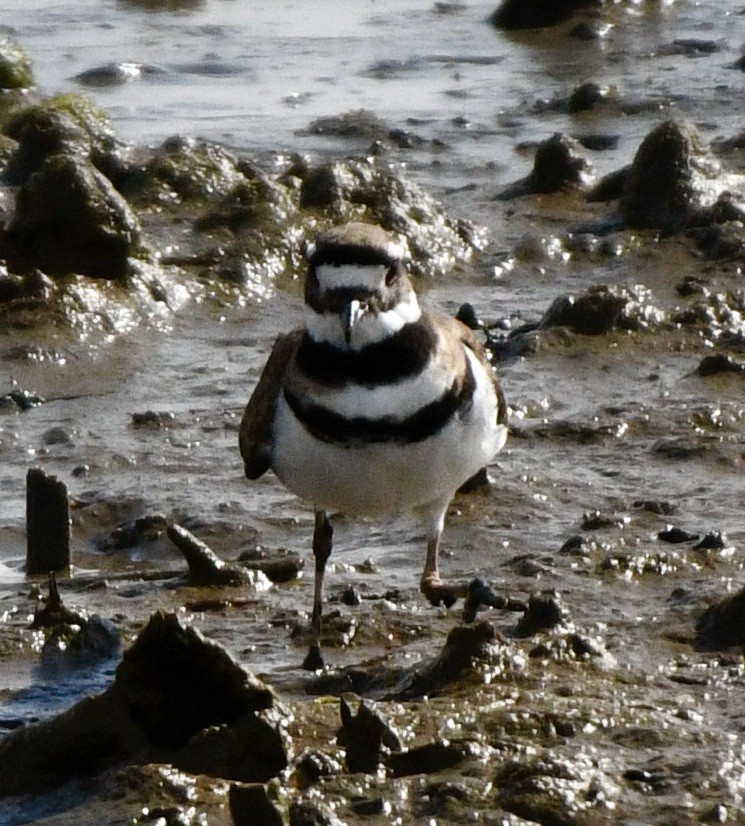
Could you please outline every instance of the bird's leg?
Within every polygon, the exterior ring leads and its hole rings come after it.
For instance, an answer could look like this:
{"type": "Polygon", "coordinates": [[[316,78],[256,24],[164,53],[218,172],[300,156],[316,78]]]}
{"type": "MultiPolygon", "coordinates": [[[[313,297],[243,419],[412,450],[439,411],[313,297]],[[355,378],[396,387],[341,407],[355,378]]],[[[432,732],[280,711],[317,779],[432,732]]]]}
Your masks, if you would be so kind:
{"type": "Polygon", "coordinates": [[[420,582],[420,589],[432,605],[438,605],[442,603],[449,608],[460,598],[465,596],[468,590],[468,584],[446,583],[440,579],[439,570],[439,545],[444,523],[444,516],[447,504],[428,520],[427,547],[424,567],[420,582]]]}
{"type": "Polygon", "coordinates": [[[332,549],[333,528],[324,510],[316,510],[313,537],[313,552],[315,560],[314,591],[311,625],[311,640],[308,653],[302,664],[304,669],[315,671],[324,666],[320,643],[322,619],[323,583],[325,568],[332,549]]]}

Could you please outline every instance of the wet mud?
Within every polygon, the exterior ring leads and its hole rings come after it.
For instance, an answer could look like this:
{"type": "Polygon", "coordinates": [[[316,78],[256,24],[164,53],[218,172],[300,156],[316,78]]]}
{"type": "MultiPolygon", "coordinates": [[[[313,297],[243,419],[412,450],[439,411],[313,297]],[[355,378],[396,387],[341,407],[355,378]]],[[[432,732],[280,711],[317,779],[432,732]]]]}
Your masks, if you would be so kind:
{"type": "MultiPolygon", "coordinates": [[[[437,143],[421,123],[402,131],[374,113],[352,108],[306,124],[305,138],[323,140],[311,154],[250,153],[182,135],[150,147],[128,144],[84,97],[8,99],[3,121],[0,253],[0,458],[5,501],[0,533],[0,822],[11,824],[342,823],[649,824],[744,822],[742,561],[745,440],[745,214],[740,203],[745,165],[737,135],[709,142],[694,125],[663,110],[615,168],[598,173],[607,144],[556,132],[556,112],[649,118],[649,107],[596,85],[521,112],[539,139],[519,147],[525,162],[495,174],[468,165],[454,132],[437,143]],[[510,438],[495,464],[455,499],[447,516],[442,567],[447,578],[481,579],[482,598],[449,609],[429,607],[417,587],[424,542],[409,521],[365,525],[340,516],[327,581],[323,642],[328,668],[311,676],[302,670],[312,593],[312,513],[270,477],[248,484],[236,445],[241,412],[274,339],[301,320],[302,241],[327,225],[352,218],[379,222],[407,242],[422,302],[464,318],[491,351],[510,406],[510,438]],[[26,474],[37,467],[64,480],[69,492],[72,565],[55,576],[26,576],[26,474]]],[[[624,22],[596,3],[567,3],[546,21],[538,4],[505,2],[483,25],[564,33],[570,43],[624,22]]],[[[669,59],[717,54],[702,41],[679,40],[669,59]]],[[[411,67],[379,63],[375,71],[391,82],[411,67]]]]}

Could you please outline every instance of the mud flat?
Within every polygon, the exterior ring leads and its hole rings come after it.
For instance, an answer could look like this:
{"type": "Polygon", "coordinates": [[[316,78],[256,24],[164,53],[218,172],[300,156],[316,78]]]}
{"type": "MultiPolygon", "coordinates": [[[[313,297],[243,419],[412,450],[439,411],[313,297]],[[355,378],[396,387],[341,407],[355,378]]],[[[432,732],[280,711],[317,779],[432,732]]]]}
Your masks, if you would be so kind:
{"type": "MultiPolygon", "coordinates": [[[[552,130],[525,151],[525,167],[501,178],[434,190],[414,180],[436,152],[449,180],[461,169],[443,147],[397,130],[372,113],[349,110],[306,126],[336,144],[311,156],[265,152],[261,158],[181,135],[147,148],[120,140],[104,112],[80,95],[48,98],[9,91],[3,101],[0,204],[0,354],[8,386],[0,388],[0,451],[7,515],[0,526],[0,697],[0,820],[9,823],[441,823],[548,824],[742,822],[745,818],[741,699],[743,676],[742,584],[745,339],[743,171],[740,136],[708,142],[692,124],[663,114],[630,152],[629,163],[600,175],[597,143],[552,130]],[[416,588],[421,543],[404,520],[380,527],[340,520],[325,617],[329,671],[310,676],[299,670],[308,620],[311,514],[270,479],[251,488],[244,482],[236,442],[241,410],[274,336],[300,319],[302,240],[331,223],[352,218],[378,222],[407,242],[419,290],[429,303],[469,318],[490,349],[511,405],[510,442],[482,486],[457,498],[448,517],[444,566],[450,576],[483,578],[526,611],[483,610],[467,624],[459,611],[427,607],[416,588]],[[72,569],[53,583],[24,576],[26,472],[37,465],[65,480],[70,492],[72,569]]],[[[527,116],[537,130],[560,107],[588,107],[633,116],[645,108],[597,85],[536,106],[527,116]]],[[[574,3],[557,25],[603,27],[595,6],[574,3]]]]}

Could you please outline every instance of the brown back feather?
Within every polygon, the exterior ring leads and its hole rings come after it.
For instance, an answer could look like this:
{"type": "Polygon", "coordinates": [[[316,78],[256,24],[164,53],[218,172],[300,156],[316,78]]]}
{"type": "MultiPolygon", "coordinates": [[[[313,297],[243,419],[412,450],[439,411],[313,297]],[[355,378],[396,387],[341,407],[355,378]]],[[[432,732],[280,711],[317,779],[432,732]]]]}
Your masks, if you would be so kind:
{"type": "Polygon", "coordinates": [[[281,391],[288,367],[296,352],[305,333],[304,329],[298,329],[277,338],[257,384],[246,406],[241,422],[239,434],[239,444],[241,455],[244,460],[245,475],[250,479],[257,479],[271,467],[271,458],[273,443],[272,429],[277,400],[281,391]]]}

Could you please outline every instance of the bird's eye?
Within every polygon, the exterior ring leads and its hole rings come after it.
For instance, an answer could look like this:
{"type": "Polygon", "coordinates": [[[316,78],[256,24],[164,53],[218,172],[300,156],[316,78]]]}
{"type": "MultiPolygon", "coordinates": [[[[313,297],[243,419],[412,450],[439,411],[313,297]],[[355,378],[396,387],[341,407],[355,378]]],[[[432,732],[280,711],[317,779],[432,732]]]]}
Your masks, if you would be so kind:
{"type": "Polygon", "coordinates": [[[395,265],[388,268],[385,277],[385,282],[386,286],[390,287],[396,280],[398,276],[398,269],[395,265]]]}

